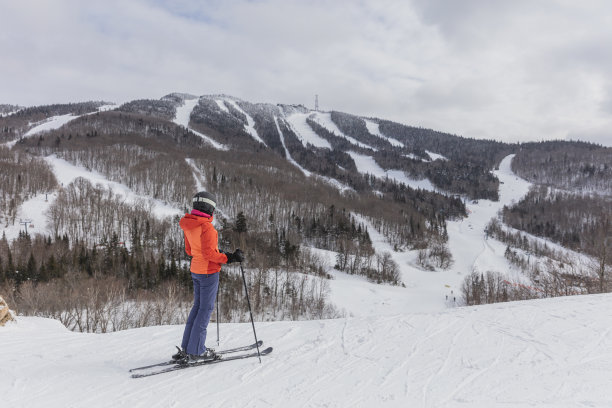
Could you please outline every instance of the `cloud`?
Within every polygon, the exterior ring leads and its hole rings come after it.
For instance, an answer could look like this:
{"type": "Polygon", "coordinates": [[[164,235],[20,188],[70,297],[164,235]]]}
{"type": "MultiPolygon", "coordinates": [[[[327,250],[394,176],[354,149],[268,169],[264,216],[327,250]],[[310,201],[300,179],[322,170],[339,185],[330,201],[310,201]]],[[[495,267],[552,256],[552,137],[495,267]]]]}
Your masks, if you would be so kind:
{"type": "Polygon", "coordinates": [[[255,102],[301,103],[312,107],[316,93],[323,108],[380,117],[472,137],[517,141],[577,137],[605,143],[611,115],[608,73],[612,68],[612,55],[604,48],[612,34],[605,17],[612,11],[612,5],[604,1],[589,3],[467,0],[461,3],[436,0],[390,1],[331,1],[263,0],[255,1],[137,0],[129,1],[32,0],[0,3],[0,56],[0,102],[27,105],[97,99],[120,102],[138,98],[158,98],[174,90],[198,94],[227,93],[255,102]]]}

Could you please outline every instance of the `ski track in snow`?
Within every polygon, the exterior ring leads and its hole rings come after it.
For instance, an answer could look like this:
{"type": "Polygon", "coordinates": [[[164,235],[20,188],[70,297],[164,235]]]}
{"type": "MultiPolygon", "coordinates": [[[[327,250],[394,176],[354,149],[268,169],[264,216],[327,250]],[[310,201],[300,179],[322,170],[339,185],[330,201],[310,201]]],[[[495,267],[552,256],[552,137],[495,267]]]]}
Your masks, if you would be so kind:
{"type": "MultiPolygon", "coordinates": [[[[0,330],[0,392],[4,406],[17,408],[58,407],[137,407],[195,406],[204,402],[211,407],[316,406],[341,407],[529,407],[612,406],[612,397],[607,388],[612,378],[609,367],[612,362],[612,335],[608,323],[612,317],[612,296],[606,294],[519,302],[455,309],[429,314],[407,314],[313,321],[256,323],[258,337],[275,350],[258,364],[257,358],[194,368],[142,379],[129,379],[129,368],[166,360],[183,333],[183,326],[157,326],[105,334],[84,334],[69,332],[57,321],[33,317],[22,317],[0,330]]],[[[222,324],[221,329],[222,349],[252,343],[251,324],[222,324]]]]}
{"type": "Polygon", "coordinates": [[[184,127],[198,136],[205,140],[208,144],[212,145],[215,149],[220,150],[228,150],[228,147],[222,144],[217,142],[211,138],[193,129],[189,126],[190,116],[193,110],[198,103],[199,99],[195,98],[196,99],[185,99],[183,105],[176,108],[176,113],[174,123],[184,127]]]}
{"type": "Polygon", "coordinates": [[[386,136],[380,132],[379,124],[366,119],[364,119],[368,132],[373,135],[388,141],[392,145],[396,147],[404,147],[403,143],[393,138],[386,136]]]}

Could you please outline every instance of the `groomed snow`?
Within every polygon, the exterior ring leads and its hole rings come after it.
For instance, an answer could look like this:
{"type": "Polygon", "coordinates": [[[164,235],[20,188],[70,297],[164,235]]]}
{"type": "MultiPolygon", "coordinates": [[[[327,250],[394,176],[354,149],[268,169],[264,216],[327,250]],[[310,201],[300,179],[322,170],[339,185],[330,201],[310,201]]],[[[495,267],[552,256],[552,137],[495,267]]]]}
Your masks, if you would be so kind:
{"type": "MultiPolygon", "coordinates": [[[[482,408],[503,407],[612,407],[609,385],[612,381],[612,330],[608,327],[612,316],[612,295],[592,295],[452,309],[439,313],[422,314],[404,313],[395,315],[313,321],[256,323],[258,337],[275,350],[259,364],[257,359],[234,361],[207,367],[199,367],[142,379],[130,379],[129,368],[167,360],[182,336],[183,326],[160,326],[103,334],[84,334],[69,332],[56,321],[33,317],[18,317],[17,322],[0,329],[0,392],[4,406],[13,408],[184,407],[200,406],[215,407],[460,407],[482,408]]],[[[253,342],[251,324],[221,324],[221,349],[253,342]]],[[[215,336],[211,332],[208,343],[212,347],[215,336]]]]}
{"type": "Polygon", "coordinates": [[[369,120],[365,119],[364,119],[366,127],[367,127],[369,133],[373,135],[388,141],[391,145],[398,147],[404,147],[403,143],[393,138],[386,136],[380,132],[379,125],[379,124],[369,120]]]}
{"type": "Polygon", "coordinates": [[[310,144],[316,147],[331,149],[331,144],[316,133],[312,129],[307,122],[307,118],[313,113],[295,113],[286,117],[286,120],[291,127],[293,131],[297,136],[305,147],[310,144]]]}
{"type": "Polygon", "coordinates": [[[331,118],[331,113],[315,112],[312,117],[313,120],[326,129],[330,132],[335,134],[336,136],[344,138],[352,144],[357,146],[375,151],[379,150],[378,149],[358,141],[355,139],[343,133],[336,125],[331,118]]]}
{"type": "Polygon", "coordinates": [[[228,150],[228,147],[222,144],[217,142],[211,138],[193,129],[189,126],[190,120],[190,116],[193,110],[198,103],[199,99],[195,98],[196,99],[185,99],[183,105],[176,108],[176,113],[175,118],[173,122],[188,129],[195,134],[205,140],[208,144],[212,145],[215,149],[220,150],[228,150]]]}
{"type": "Polygon", "coordinates": [[[365,174],[370,174],[383,179],[387,177],[415,189],[420,189],[430,191],[438,191],[428,179],[416,180],[408,177],[404,171],[400,170],[384,170],[377,164],[373,157],[360,154],[348,150],[348,153],[353,159],[359,172],[365,174]]]}
{"type": "Polygon", "coordinates": [[[509,155],[501,161],[498,171],[493,171],[500,181],[499,201],[481,200],[467,203],[468,217],[459,221],[447,221],[447,230],[449,237],[448,245],[453,255],[455,262],[451,269],[456,272],[452,283],[453,289],[458,290],[465,276],[473,270],[484,273],[490,270],[504,273],[510,270],[509,262],[504,258],[505,246],[493,239],[487,240],[484,231],[486,226],[502,207],[520,199],[528,192],[531,184],[515,175],[512,171],[510,166],[514,155],[509,155]]]}
{"type": "Polygon", "coordinates": [[[32,136],[39,133],[46,132],[59,128],[69,122],[79,117],[71,114],[66,115],[54,116],[48,119],[43,122],[38,124],[25,133],[22,137],[27,137],[32,136]]]}

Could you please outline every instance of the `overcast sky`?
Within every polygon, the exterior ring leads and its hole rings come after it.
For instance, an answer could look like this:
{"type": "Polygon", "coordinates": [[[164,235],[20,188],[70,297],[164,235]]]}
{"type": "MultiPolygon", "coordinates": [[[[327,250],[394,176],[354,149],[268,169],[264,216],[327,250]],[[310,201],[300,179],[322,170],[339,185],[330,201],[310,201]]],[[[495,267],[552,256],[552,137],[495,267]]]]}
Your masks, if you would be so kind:
{"type": "Polygon", "coordinates": [[[318,93],[320,108],[388,119],[471,137],[513,141],[553,139],[581,139],[612,146],[612,1],[450,0],[295,1],[285,0],[242,1],[166,0],[0,0],[0,103],[28,105],[95,100],[121,102],[132,99],[155,98],[176,91],[197,94],[225,93],[253,102],[290,103],[314,107],[314,95],[318,93]]]}

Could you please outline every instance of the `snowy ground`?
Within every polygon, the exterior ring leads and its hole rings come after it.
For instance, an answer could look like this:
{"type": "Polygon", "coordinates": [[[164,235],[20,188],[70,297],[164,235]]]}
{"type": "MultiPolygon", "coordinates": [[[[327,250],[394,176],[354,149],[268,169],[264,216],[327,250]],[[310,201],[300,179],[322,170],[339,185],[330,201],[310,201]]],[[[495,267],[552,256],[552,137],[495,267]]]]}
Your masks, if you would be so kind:
{"type": "MultiPolygon", "coordinates": [[[[3,406],[14,408],[59,407],[147,407],[348,407],[599,407],[612,406],[612,396],[607,388],[612,380],[612,333],[608,323],[612,317],[612,295],[595,295],[452,309],[440,313],[408,314],[315,321],[257,323],[258,337],[275,350],[260,364],[255,359],[230,362],[140,379],[130,379],[128,368],[167,359],[182,333],[182,326],[164,326],[130,330],[107,334],[83,334],[70,332],[53,320],[20,317],[16,323],[0,329],[0,394],[3,406]]],[[[222,349],[245,344],[252,341],[251,324],[221,324],[222,349]]]]}

